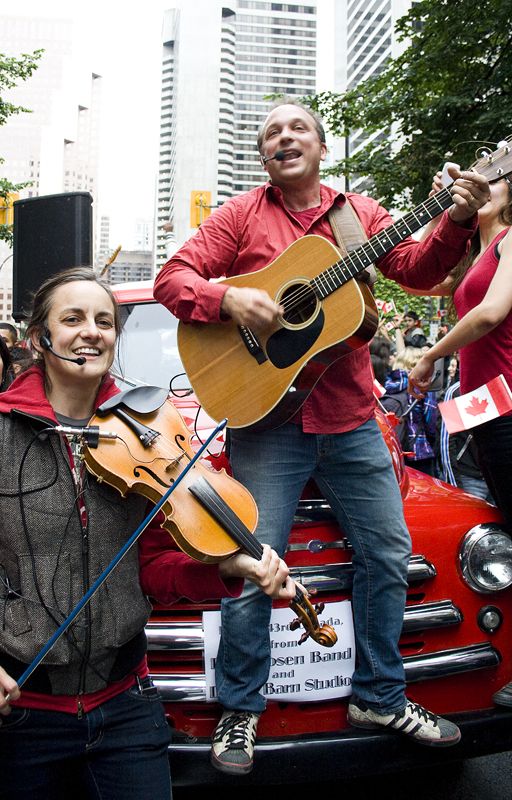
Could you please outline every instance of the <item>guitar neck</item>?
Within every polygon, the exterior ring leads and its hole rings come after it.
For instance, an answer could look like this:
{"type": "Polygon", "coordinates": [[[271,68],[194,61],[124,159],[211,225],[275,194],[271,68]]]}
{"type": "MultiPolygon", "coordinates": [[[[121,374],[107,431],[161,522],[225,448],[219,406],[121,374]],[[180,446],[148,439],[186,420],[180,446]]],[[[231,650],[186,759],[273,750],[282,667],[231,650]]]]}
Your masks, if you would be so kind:
{"type": "Polygon", "coordinates": [[[414,209],[392,225],[384,229],[372,237],[360,247],[350,253],[344,258],[334,264],[314,278],[311,282],[318,297],[323,299],[354,278],[377,260],[389,252],[398,244],[449,207],[453,202],[449,189],[445,188],[414,209]]]}

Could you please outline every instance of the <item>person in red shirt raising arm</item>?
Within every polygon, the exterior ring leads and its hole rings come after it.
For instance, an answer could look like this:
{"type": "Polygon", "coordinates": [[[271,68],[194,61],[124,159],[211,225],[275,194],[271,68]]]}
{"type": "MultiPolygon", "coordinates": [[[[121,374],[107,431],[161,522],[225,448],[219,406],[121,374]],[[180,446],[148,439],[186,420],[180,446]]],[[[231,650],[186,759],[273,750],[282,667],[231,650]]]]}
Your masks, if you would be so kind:
{"type": "MultiPolygon", "coordinates": [[[[403,517],[401,498],[388,450],[375,420],[370,361],[367,345],[334,362],[323,374],[296,417],[274,429],[256,432],[249,427],[232,428],[230,456],[234,475],[252,492],[260,512],[256,534],[283,555],[299,498],[308,479],[313,477],[328,499],[354,549],[353,609],[357,656],[348,715],[352,725],[365,728],[384,726],[426,745],[455,745],[461,736],[458,727],[406,699],[403,662],[397,645],[403,622],[411,542],[403,517]]],[[[327,213],[350,202],[369,237],[392,224],[391,216],[374,200],[353,193],[341,194],[321,183],[319,169],[327,154],[322,122],[306,108],[292,101],[276,105],[264,120],[257,140],[262,164],[270,179],[266,184],[227,201],[202,224],[197,234],[178,250],[157,276],[153,296],[184,322],[218,323],[228,319],[259,332],[277,324],[284,309],[264,289],[227,285],[209,279],[252,272],[268,265],[304,234],[317,234],[335,244],[327,213]]],[[[222,601],[222,633],[216,665],[217,693],[224,712],[213,736],[212,763],[216,768],[236,775],[252,769],[257,723],[266,703],[260,691],[268,676],[270,662],[269,619],[272,603],[247,587],[240,598],[222,601]]],[[[455,183],[453,203],[430,238],[422,243],[407,238],[376,263],[384,274],[402,284],[425,289],[441,281],[463,255],[476,223],[475,213],[488,197],[490,187],[482,176],[463,171],[455,183]]]]}
{"type": "MultiPolygon", "coordinates": [[[[420,397],[430,382],[435,359],[460,351],[460,390],[462,395],[468,394],[501,375],[512,389],[512,230],[512,181],[510,177],[503,177],[491,182],[490,200],[478,212],[479,225],[473,237],[470,250],[449,276],[433,293],[451,295],[459,320],[456,325],[424,355],[409,375],[411,390],[420,397]]],[[[497,506],[503,514],[508,531],[512,533],[512,414],[508,413],[471,428],[477,446],[480,468],[497,506]]],[[[494,694],[495,704],[512,708],[512,680],[494,694]]],[[[441,188],[437,175],[433,187],[436,192],[441,188]]]]}

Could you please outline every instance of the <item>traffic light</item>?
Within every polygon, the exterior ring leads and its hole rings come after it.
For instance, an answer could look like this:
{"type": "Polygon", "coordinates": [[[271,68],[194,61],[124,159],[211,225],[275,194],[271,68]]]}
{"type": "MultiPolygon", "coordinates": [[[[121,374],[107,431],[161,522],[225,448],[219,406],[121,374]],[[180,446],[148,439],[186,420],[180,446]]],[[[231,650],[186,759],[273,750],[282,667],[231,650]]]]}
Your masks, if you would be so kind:
{"type": "Polygon", "coordinates": [[[190,227],[194,228],[198,228],[202,223],[211,213],[211,191],[206,191],[199,190],[195,191],[191,191],[190,210],[190,227]]]}
{"type": "Polygon", "coordinates": [[[13,209],[13,203],[19,199],[19,193],[7,193],[6,197],[0,195],[0,225],[12,225],[14,212],[13,209]]]}

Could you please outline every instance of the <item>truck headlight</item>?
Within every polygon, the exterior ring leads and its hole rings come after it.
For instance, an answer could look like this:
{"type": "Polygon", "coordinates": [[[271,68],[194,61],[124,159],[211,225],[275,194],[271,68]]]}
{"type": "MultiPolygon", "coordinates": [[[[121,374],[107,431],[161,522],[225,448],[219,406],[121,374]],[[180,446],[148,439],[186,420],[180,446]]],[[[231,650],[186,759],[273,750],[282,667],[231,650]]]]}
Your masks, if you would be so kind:
{"type": "Polygon", "coordinates": [[[490,593],[502,590],[512,585],[512,540],[508,533],[504,532],[497,523],[487,523],[477,525],[467,532],[461,544],[459,556],[463,578],[470,588],[481,593],[490,593]]]}

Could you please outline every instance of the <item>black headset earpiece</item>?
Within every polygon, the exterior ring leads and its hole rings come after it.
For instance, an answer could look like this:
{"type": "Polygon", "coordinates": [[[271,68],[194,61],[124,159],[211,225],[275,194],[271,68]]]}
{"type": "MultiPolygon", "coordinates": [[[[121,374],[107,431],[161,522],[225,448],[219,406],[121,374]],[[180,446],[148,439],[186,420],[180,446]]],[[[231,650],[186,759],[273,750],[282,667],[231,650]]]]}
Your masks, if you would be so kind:
{"type": "Polygon", "coordinates": [[[52,353],[56,357],[61,360],[70,362],[81,366],[85,364],[87,359],[81,355],[77,358],[72,358],[61,355],[53,350],[52,342],[50,336],[50,332],[46,327],[44,334],[40,337],[39,341],[40,345],[43,349],[52,353]]]}
{"type": "Polygon", "coordinates": [[[40,337],[39,342],[42,348],[46,350],[50,350],[52,346],[52,344],[50,336],[50,331],[47,329],[45,329],[45,333],[40,337]]]}

